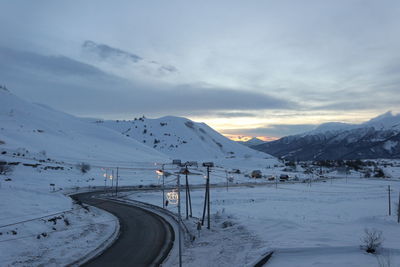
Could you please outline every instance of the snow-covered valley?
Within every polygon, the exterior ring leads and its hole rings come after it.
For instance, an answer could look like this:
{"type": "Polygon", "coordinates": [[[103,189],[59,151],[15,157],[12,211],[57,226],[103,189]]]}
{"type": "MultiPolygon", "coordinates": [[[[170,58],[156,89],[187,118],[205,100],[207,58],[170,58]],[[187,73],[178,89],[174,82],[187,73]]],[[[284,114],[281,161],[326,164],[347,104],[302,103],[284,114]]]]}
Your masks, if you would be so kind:
{"type": "MultiPolygon", "coordinates": [[[[212,226],[213,238],[203,232],[184,254],[186,266],[249,266],[261,255],[267,251],[275,251],[267,266],[380,266],[377,262],[391,260],[392,267],[400,264],[399,226],[394,210],[398,201],[400,180],[375,180],[352,177],[347,180],[343,178],[310,184],[306,183],[292,184],[267,185],[224,188],[225,187],[211,189],[211,204],[213,217],[212,226]],[[361,247],[365,229],[375,229],[382,232],[384,239],[382,247],[377,255],[366,253],[361,247]],[[392,215],[388,216],[388,184],[394,189],[392,193],[392,215]],[[221,241],[217,236],[226,238],[226,243],[221,241]],[[227,232],[234,236],[229,238],[224,236],[227,232]],[[235,235],[241,237],[235,240],[235,235]]],[[[151,203],[155,205],[161,205],[161,191],[153,192],[137,192],[127,194],[127,198],[151,203]]],[[[191,195],[194,217],[201,218],[204,199],[204,189],[195,189],[191,195]]],[[[182,191],[183,216],[185,216],[185,195],[182,191]]],[[[177,213],[177,206],[172,205],[167,208],[177,213]]],[[[183,221],[193,225],[193,221],[183,221]]]]}
{"type": "MultiPolygon", "coordinates": [[[[101,245],[111,241],[118,228],[117,219],[108,213],[70,200],[68,194],[90,190],[115,190],[116,181],[121,186],[134,186],[133,191],[125,194],[128,198],[162,206],[161,190],[162,180],[155,172],[161,168],[170,173],[182,173],[182,166],[171,165],[173,159],[196,162],[198,166],[190,166],[189,181],[193,187],[192,196],[194,216],[201,218],[206,170],[202,163],[210,160],[215,165],[211,170],[211,184],[218,187],[211,190],[211,210],[213,227],[210,231],[203,229],[199,238],[184,250],[184,262],[190,266],[249,266],[267,251],[275,251],[268,265],[274,266],[376,266],[378,257],[387,258],[390,251],[393,263],[400,262],[396,213],[400,173],[398,160],[380,160],[359,162],[283,162],[271,156],[227,139],[205,124],[178,117],[165,117],[158,119],[141,118],[130,121],[97,121],[75,117],[41,105],[27,102],[0,88],[0,259],[3,266],[57,266],[70,264],[80,259],[101,245]],[[375,228],[382,232],[385,239],[378,256],[364,252],[359,246],[364,228],[375,228]],[[387,185],[392,187],[392,216],[387,215],[387,185]],[[258,178],[252,178],[255,170],[258,178]]],[[[172,174],[165,179],[167,192],[176,189],[176,177],[172,174]]],[[[170,204],[167,209],[176,213],[176,206],[170,204]]]]}

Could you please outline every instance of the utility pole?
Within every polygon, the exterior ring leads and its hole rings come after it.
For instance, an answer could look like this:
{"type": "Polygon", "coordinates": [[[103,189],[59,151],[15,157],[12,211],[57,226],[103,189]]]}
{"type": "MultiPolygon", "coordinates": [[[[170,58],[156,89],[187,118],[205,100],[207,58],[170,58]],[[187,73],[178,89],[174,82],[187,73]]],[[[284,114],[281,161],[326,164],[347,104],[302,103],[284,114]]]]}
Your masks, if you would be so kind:
{"type": "Polygon", "coordinates": [[[114,179],[114,169],[112,169],[111,180],[111,196],[112,194],[113,187],[114,185],[113,186],[114,181],[113,183],[114,179]]]}
{"type": "Polygon", "coordinates": [[[163,197],[162,198],[163,208],[165,208],[165,177],[164,168],[164,164],[162,164],[162,193],[163,197]]]}
{"type": "MultiPolygon", "coordinates": [[[[204,202],[203,211],[201,225],[204,225],[205,216],[206,212],[207,201],[208,193],[207,187],[207,183],[206,181],[205,192],[204,202]]],[[[207,177],[206,179],[208,179],[207,177]]]]}
{"type": "Polygon", "coordinates": [[[177,177],[178,191],[178,217],[179,223],[178,221],[179,227],[179,236],[178,234],[179,242],[179,266],[181,267],[182,265],[182,252],[181,229],[181,205],[180,188],[180,176],[178,173],[177,177]]]}
{"type": "Polygon", "coordinates": [[[389,216],[391,216],[391,192],[390,185],[388,185],[388,204],[389,212],[389,216]]]}
{"type": "Polygon", "coordinates": [[[185,164],[185,176],[186,186],[185,190],[186,196],[186,219],[188,219],[190,215],[191,218],[192,216],[192,209],[191,200],[190,191],[190,187],[188,179],[189,169],[188,171],[188,166],[189,165],[185,164]]]}
{"type": "Polygon", "coordinates": [[[106,168],[105,172],[106,171],[104,175],[104,179],[105,183],[104,188],[104,195],[106,192],[106,186],[108,177],[108,173],[106,172],[108,172],[106,168]]]}
{"type": "Polygon", "coordinates": [[[229,184],[227,183],[229,183],[228,178],[228,174],[227,170],[225,170],[226,178],[226,190],[228,193],[228,188],[229,184]]]}
{"type": "Polygon", "coordinates": [[[191,196],[190,189],[190,185],[187,179],[188,184],[187,185],[188,194],[189,204],[189,216],[192,217],[192,209],[191,196]]]}
{"type": "Polygon", "coordinates": [[[188,169],[186,163],[185,166],[185,180],[186,184],[185,189],[185,193],[186,209],[186,220],[188,220],[189,216],[189,207],[188,203],[189,205],[188,194],[188,169]]]}
{"type": "Polygon", "coordinates": [[[399,224],[400,222],[400,192],[399,195],[399,199],[397,209],[398,207],[397,211],[397,215],[398,219],[397,220],[399,224]]]}
{"type": "Polygon", "coordinates": [[[119,174],[118,173],[119,169],[117,166],[116,175],[116,189],[115,192],[117,198],[118,196],[118,186],[119,178],[119,174]]]}
{"type": "Polygon", "coordinates": [[[207,219],[208,217],[207,224],[207,229],[210,229],[210,174],[209,176],[210,172],[210,168],[211,167],[207,166],[207,192],[208,190],[207,199],[207,219]]]}
{"type": "Polygon", "coordinates": [[[207,167],[207,175],[205,195],[205,199],[203,213],[202,221],[202,225],[204,225],[204,221],[206,209],[207,207],[207,229],[210,229],[210,168],[214,166],[213,162],[206,162],[202,164],[204,165],[202,166],[207,167]]]}

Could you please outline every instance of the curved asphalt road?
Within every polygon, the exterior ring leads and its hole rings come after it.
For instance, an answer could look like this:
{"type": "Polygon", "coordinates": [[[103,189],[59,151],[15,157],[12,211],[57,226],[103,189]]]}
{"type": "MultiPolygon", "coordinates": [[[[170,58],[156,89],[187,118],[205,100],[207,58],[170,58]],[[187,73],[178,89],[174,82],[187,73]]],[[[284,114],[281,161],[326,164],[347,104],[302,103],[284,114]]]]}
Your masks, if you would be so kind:
{"type": "Polygon", "coordinates": [[[86,266],[95,267],[110,266],[114,267],[121,266],[157,266],[161,264],[169,252],[172,246],[173,240],[166,239],[172,239],[174,235],[172,227],[161,217],[155,214],[140,208],[133,206],[108,200],[97,199],[91,197],[96,195],[96,192],[92,192],[73,195],[71,198],[107,211],[118,217],[120,224],[120,236],[113,244],[100,255],[83,265],[86,266]]]}

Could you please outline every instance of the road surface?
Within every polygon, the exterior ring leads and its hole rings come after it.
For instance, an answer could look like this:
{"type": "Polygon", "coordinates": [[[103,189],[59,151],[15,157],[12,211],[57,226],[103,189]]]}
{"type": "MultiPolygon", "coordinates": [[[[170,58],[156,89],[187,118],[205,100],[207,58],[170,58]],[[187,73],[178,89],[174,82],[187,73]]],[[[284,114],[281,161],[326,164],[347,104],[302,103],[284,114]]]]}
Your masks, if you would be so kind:
{"type": "Polygon", "coordinates": [[[121,266],[158,266],[164,260],[172,246],[174,240],[166,240],[173,238],[174,234],[172,228],[164,219],[157,215],[143,209],[129,205],[115,202],[108,200],[97,199],[92,197],[99,193],[90,192],[74,195],[73,198],[87,204],[107,211],[118,217],[120,224],[120,237],[114,242],[112,246],[105,250],[102,254],[83,265],[85,266],[92,267],[101,267],[110,266],[114,267],[121,266]]]}

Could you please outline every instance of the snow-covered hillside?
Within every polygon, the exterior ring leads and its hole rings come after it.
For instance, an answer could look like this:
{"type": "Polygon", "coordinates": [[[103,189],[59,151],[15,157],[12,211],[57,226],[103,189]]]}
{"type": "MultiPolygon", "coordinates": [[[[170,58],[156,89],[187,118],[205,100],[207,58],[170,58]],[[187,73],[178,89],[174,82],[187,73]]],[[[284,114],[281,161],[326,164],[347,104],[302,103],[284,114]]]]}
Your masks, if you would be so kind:
{"type": "Polygon", "coordinates": [[[258,150],[266,152],[278,157],[283,157],[289,159],[305,160],[324,159],[366,159],[389,158],[400,158],[400,114],[394,115],[390,112],[386,113],[361,124],[329,123],[322,124],[314,130],[302,134],[284,137],[276,141],[270,142],[252,147],[258,150]]]}
{"type": "Polygon", "coordinates": [[[350,130],[362,128],[373,128],[376,130],[391,130],[400,131],[400,114],[395,115],[390,111],[369,120],[360,124],[353,124],[338,122],[332,122],[324,123],[318,126],[318,127],[311,131],[306,132],[302,134],[303,136],[315,134],[319,134],[336,133],[345,131],[350,130]]]}
{"type": "Polygon", "coordinates": [[[132,139],[121,135],[109,129],[85,122],[73,116],[57,111],[45,106],[31,103],[25,101],[12,94],[7,90],[1,87],[0,92],[0,151],[3,156],[17,155],[27,158],[46,159],[48,158],[56,160],[74,163],[81,162],[94,163],[115,161],[136,162],[165,161],[168,157],[132,139]]]}
{"type": "Polygon", "coordinates": [[[268,159],[275,160],[270,155],[253,150],[246,147],[223,136],[204,123],[197,123],[185,118],[168,116],[156,119],[141,118],[131,121],[106,121],[98,123],[117,131],[127,137],[130,137],[173,158],[184,160],[207,160],[226,159],[251,158],[268,159]]]}

